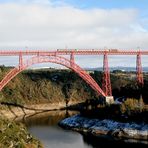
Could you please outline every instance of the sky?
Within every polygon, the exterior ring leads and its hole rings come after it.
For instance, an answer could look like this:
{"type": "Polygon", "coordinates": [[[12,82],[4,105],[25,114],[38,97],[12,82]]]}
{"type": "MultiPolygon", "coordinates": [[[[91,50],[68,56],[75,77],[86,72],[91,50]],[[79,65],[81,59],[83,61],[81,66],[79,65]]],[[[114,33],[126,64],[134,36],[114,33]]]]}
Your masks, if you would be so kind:
{"type": "Polygon", "coordinates": [[[147,40],[148,38],[148,0],[0,0],[0,49],[4,50],[7,49],[23,49],[21,50],[30,49],[57,49],[62,48],[87,49],[113,48],[126,49],[139,49],[147,50],[148,44],[147,40]]]}
{"type": "Polygon", "coordinates": [[[0,0],[0,48],[6,47],[23,48],[27,47],[30,48],[86,48],[123,48],[127,49],[131,48],[135,49],[139,47],[143,49],[147,49],[148,27],[148,9],[147,11],[148,1],[146,0],[81,0],[0,0]]]}

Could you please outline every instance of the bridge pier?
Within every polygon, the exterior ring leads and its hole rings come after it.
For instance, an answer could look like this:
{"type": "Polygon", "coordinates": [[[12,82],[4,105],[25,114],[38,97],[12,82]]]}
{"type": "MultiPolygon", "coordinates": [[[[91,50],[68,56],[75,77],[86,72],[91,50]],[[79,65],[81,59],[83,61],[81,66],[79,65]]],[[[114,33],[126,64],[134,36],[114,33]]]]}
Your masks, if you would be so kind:
{"type": "Polygon", "coordinates": [[[114,97],[112,96],[100,96],[99,99],[101,104],[106,105],[114,104],[114,97]]]}
{"type": "Polygon", "coordinates": [[[72,68],[74,65],[75,60],[74,59],[74,54],[73,51],[70,55],[70,62],[72,68]]]}
{"type": "Polygon", "coordinates": [[[137,83],[141,86],[145,85],[144,84],[143,75],[142,65],[141,60],[141,53],[140,51],[137,55],[136,67],[136,71],[137,73],[136,72],[137,83]]]}
{"type": "Polygon", "coordinates": [[[20,52],[19,55],[19,69],[20,71],[23,65],[23,61],[22,52],[20,52]]]}
{"type": "Polygon", "coordinates": [[[114,102],[114,97],[112,96],[106,96],[105,99],[105,103],[108,104],[113,104],[114,102]]]}
{"type": "Polygon", "coordinates": [[[112,92],[110,78],[110,72],[108,62],[108,54],[109,53],[105,52],[103,62],[103,77],[102,88],[106,96],[112,96],[112,92]]]}

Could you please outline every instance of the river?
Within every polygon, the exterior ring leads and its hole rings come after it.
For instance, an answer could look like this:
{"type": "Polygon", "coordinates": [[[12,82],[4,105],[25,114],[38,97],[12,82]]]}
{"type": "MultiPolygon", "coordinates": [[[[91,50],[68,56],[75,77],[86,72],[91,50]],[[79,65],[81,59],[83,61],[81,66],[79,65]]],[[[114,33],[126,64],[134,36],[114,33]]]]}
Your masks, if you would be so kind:
{"type": "Polygon", "coordinates": [[[124,143],[120,141],[113,141],[109,139],[102,138],[98,138],[96,139],[87,135],[81,135],[81,134],[70,130],[66,130],[58,126],[58,122],[63,119],[72,115],[77,114],[77,112],[57,111],[52,111],[48,112],[45,112],[33,115],[23,119],[23,122],[27,127],[29,131],[33,136],[37,138],[41,141],[45,148],[102,148],[106,146],[123,146],[123,145],[127,147],[128,146],[130,147],[135,146],[139,146],[142,148],[146,147],[145,145],[134,143],[135,142],[128,144],[130,143],[124,143]]]}

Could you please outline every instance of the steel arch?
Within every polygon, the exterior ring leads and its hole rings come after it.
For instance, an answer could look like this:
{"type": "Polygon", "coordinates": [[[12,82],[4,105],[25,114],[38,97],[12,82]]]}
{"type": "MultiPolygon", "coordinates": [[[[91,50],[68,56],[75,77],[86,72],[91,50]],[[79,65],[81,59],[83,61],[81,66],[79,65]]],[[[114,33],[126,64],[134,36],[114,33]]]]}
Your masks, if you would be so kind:
{"type": "Polygon", "coordinates": [[[98,94],[104,96],[105,98],[105,94],[98,84],[96,82],[88,73],[75,63],[74,62],[67,59],[61,56],[55,56],[57,55],[53,56],[52,55],[50,56],[38,56],[40,55],[33,57],[29,59],[24,62],[24,61],[19,65],[13,69],[1,80],[0,85],[0,91],[4,88],[6,84],[18,74],[22,71],[35,64],[48,62],[53,63],[59,64],[64,66],[72,70],[76,73],[92,87],[90,88],[93,88],[98,94]]]}

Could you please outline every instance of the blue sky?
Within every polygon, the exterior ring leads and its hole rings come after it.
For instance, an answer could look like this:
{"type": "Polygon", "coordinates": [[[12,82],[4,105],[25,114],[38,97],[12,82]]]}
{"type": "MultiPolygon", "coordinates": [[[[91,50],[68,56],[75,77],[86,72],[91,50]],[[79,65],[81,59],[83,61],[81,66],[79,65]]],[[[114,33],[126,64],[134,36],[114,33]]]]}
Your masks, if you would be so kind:
{"type": "MultiPolygon", "coordinates": [[[[53,3],[63,3],[71,5],[75,7],[82,8],[82,9],[99,8],[107,9],[118,8],[118,9],[123,8],[136,8],[143,12],[146,11],[147,11],[148,1],[148,0],[48,0],[51,1],[53,3]]],[[[48,1],[46,0],[0,0],[0,3],[27,3],[43,1],[48,1]]]]}
{"type": "MultiPolygon", "coordinates": [[[[109,9],[112,8],[134,8],[143,9],[147,9],[148,1],[146,0],[52,0],[50,1],[57,2],[61,2],[69,4],[77,7],[84,8],[93,8],[93,7],[109,9]]],[[[16,3],[21,2],[30,2],[33,0],[0,0],[1,3],[18,2],[16,3]]],[[[45,0],[41,0],[43,1],[45,0]]]]}
{"type": "Polygon", "coordinates": [[[79,7],[84,8],[82,7],[87,8],[93,8],[91,7],[103,8],[107,9],[114,8],[134,8],[143,9],[147,9],[148,1],[146,0],[64,0],[65,2],[73,5],[79,7]]]}
{"type": "MultiPolygon", "coordinates": [[[[115,8],[132,8],[147,9],[148,1],[146,0],[51,0],[54,2],[59,2],[59,1],[64,3],[64,2],[71,5],[78,7],[85,8],[90,8],[94,7],[101,8],[108,8],[106,9],[115,8]]],[[[30,2],[33,0],[0,0],[0,3],[18,2],[16,3],[20,2],[22,3],[25,2],[30,2]]],[[[45,0],[41,0],[43,1],[45,0]]]]}
{"type": "Polygon", "coordinates": [[[112,9],[116,8],[118,9],[131,8],[138,9],[140,12],[139,16],[143,17],[147,16],[148,18],[148,0],[63,0],[64,2],[79,8],[84,9],[98,8],[107,9],[112,9]]]}

